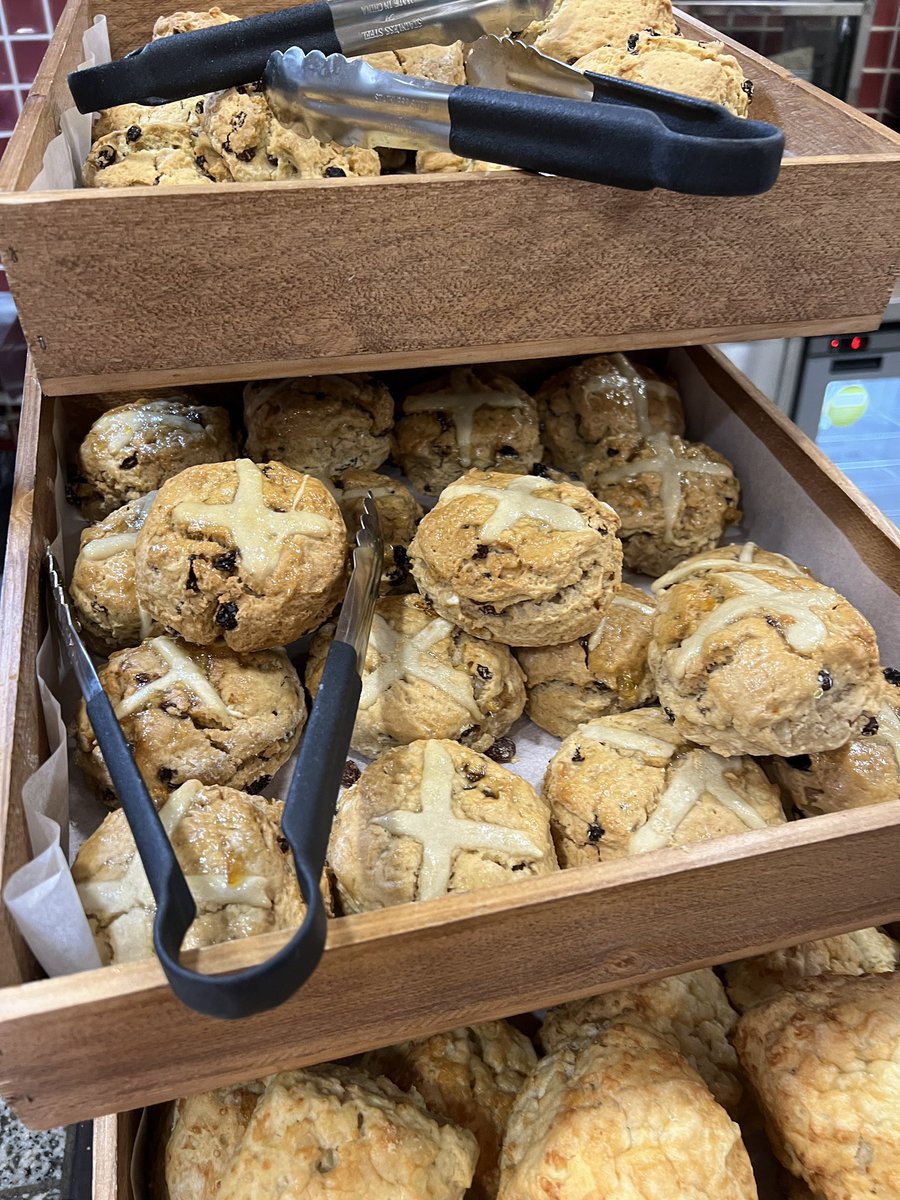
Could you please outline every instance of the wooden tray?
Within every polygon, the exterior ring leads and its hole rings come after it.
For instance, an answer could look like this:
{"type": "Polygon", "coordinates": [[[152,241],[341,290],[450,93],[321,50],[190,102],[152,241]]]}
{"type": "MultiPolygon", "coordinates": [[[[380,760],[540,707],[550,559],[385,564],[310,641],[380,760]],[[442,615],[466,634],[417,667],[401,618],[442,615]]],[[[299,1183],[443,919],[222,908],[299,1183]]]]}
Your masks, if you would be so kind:
{"type": "MultiPolygon", "coordinates": [[[[0,249],[39,376],[48,395],[315,372],[475,361],[752,338],[861,331],[878,327],[900,264],[900,136],[730,41],[755,87],[753,115],[784,127],[789,153],[776,188],[761,198],[728,200],[632,192],[518,173],[160,188],[27,192],[70,99],[65,75],[81,61],[81,36],[97,12],[108,14],[115,56],[146,41],[162,0],[70,0],[0,167],[0,249]]],[[[242,16],[273,7],[278,0],[236,0],[225,6],[242,16]]],[[[685,34],[718,36],[693,20],[681,18],[685,34]]]]}
{"type": "MultiPolygon", "coordinates": [[[[281,1009],[232,1025],[190,1013],[173,997],[155,960],[43,981],[9,925],[0,927],[0,1090],[26,1122],[38,1128],[154,1103],[180,1094],[344,1055],[465,1023],[530,1010],[550,1003],[815,937],[900,918],[900,800],[888,804],[790,823],[785,826],[471,893],[334,920],[321,966],[304,989],[281,1009]]],[[[745,485],[749,535],[808,563],[851,599],[863,595],[886,652],[900,656],[900,538],[893,528],[784,416],[714,350],[672,351],[668,365],[680,377],[692,431],[732,457],[745,485]],[[766,489],[754,483],[771,468],[781,482],[766,489]]],[[[55,524],[53,409],[75,403],[43,396],[32,374],[28,379],[0,620],[0,672],[7,684],[0,697],[0,797],[4,878],[28,857],[21,805],[21,783],[46,755],[34,671],[35,654],[42,632],[38,561],[55,524]]],[[[235,969],[268,956],[288,935],[278,933],[195,952],[191,957],[208,969],[235,969]]]]}

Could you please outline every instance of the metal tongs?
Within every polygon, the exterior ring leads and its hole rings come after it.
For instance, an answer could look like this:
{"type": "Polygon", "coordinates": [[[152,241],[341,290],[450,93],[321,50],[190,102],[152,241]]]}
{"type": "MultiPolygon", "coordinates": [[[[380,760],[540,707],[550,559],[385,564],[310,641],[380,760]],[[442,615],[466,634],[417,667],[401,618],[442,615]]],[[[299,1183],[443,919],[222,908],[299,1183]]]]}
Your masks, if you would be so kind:
{"type": "Polygon", "coordinates": [[[172,989],[185,1005],[207,1016],[237,1019],[279,1006],[311,976],[323,953],[326,937],[326,914],[320,886],[337,798],[361,691],[361,677],[382,568],[383,544],[376,507],[370,492],[365,498],[353,556],[353,569],[333,640],[284,804],[281,828],[293,854],[299,884],[307,909],[303,923],[287,944],[268,960],[236,972],[209,975],[184,967],[179,958],[182,942],[196,915],[196,905],[157,812],[133,758],[124,735],[79,634],[65,592],[58,563],[49,549],[46,557],[50,600],[64,650],[83,694],[92,727],[130,827],[155,901],[154,948],[172,989]]]}
{"type": "Polygon", "coordinates": [[[470,43],[485,34],[522,30],[548,12],[554,0],[312,0],[312,2],[220,25],[155,40],[117,61],[71,73],[67,80],[78,111],[88,113],[128,102],[154,105],[260,80],[271,52],[296,46],[329,54],[357,55],[426,44],[448,45],[458,40],[470,43]]]}
{"type": "Polygon", "coordinates": [[[419,78],[377,70],[364,61],[295,48],[272,54],[263,79],[270,105],[278,120],[303,136],[349,144],[449,150],[462,157],[636,190],[659,188],[696,195],[729,196],[755,195],[771,189],[778,176],[784,145],[783,131],[767,123],[737,117],[721,106],[621,79],[575,70],[511,38],[483,37],[471,48],[466,67],[469,84],[454,87],[419,78]]]}

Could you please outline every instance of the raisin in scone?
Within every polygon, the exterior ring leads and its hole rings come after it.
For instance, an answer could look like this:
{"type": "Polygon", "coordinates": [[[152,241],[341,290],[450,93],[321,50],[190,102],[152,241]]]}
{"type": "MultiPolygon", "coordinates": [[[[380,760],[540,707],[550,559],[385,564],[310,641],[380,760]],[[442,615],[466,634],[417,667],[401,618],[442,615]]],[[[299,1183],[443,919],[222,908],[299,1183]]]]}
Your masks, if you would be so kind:
{"type": "Polygon", "coordinates": [[[284,645],[317,627],[332,611],[342,586],[347,548],[345,527],[336,502],[323,484],[278,462],[258,465],[247,459],[189,468],[161,487],[134,548],[137,595],[146,612],[196,645],[207,645],[221,636],[231,649],[242,652],[284,645]]]}
{"type": "Polygon", "coordinates": [[[580,475],[587,464],[609,464],[620,456],[634,451],[646,437],[659,432],[679,436],[684,433],[684,415],[678,389],[644,365],[632,363],[624,354],[606,354],[588,358],[553,375],[536,392],[548,462],[571,474],[580,475]]]}
{"type": "Polygon", "coordinates": [[[882,682],[875,635],[867,620],[838,593],[807,576],[753,561],[745,571],[739,555],[722,568],[687,574],[690,564],[654,584],[658,605],[648,657],[661,703],[675,715],[676,729],[686,737],[721,754],[794,755],[838,748],[853,735],[859,716],[877,703],[882,682]]]}
{"type": "Polygon", "coordinates": [[[468,1200],[494,1200],[499,1182],[499,1157],[511,1106],[536,1063],[536,1054],[530,1040],[505,1021],[493,1021],[391,1046],[365,1055],[360,1066],[374,1074],[385,1076],[407,1093],[414,1088],[430,1112],[472,1131],[479,1142],[479,1156],[471,1189],[467,1194],[468,1200]]]}
{"type": "Polygon", "coordinates": [[[900,1175],[900,974],[861,976],[819,976],[746,1012],[739,1021],[735,1042],[739,1057],[758,1097],[773,1147],[785,1166],[825,1200],[867,1200],[897,1196],[900,1175]]]}
{"type": "Polygon", "coordinates": [[[629,39],[627,48],[620,46],[603,46],[581,58],[574,64],[576,69],[627,79],[640,84],[678,93],[721,105],[739,116],[747,116],[752,88],[736,58],[725,52],[723,44],[717,41],[699,42],[676,36],[663,36],[644,30],[629,39]]]}
{"type": "Polygon", "coordinates": [[[551,823],[559,860],[563,867],[578,866],[763,828],[786,821],[777,791],[754,760],[744,757],[725,758],[687,743],[658,708],[645,708],[589,722],[565,739],[547,768],[542,791],[551,808],[551,823]]]}
{"type": "Polygon", "coordinates": [[[297,470],[337,477],[349,469],[377,469],[389,456],[394,404],[386,385],[369,375],[358,375],[305,377],[247,384],[244,390],[244,414],[247,431],[246,454],[256,461],[278,460],[297,470]]]}
{"type": "Polygon", "coordinates": [[[656,1032],[679,1051],[704,1080],[718,1103],[732,1114],[739,1107],[743,1094],[736,1053],[729,1039],[737,1020],[737,1014],[729,1003],[723,986],[714,972],[707,968],[565,1003],[548,1010],[538,1036],[545,1053],[552,1053],[568,1042],[581,1038],[593,1039],[610,1025],[622,1019],[656,1032]]]}
{"type": "Polygon", "coordinates": [[[526,475],[540,459],[542,451],[536,402],[507,376],[486,368],[457,367],[413,388],[402,400],[392,442],[392,455],[416,489],[435,496],[471,467],[526,475]]]}
{"type": "Polygon", "coordinates": [[[544,54],[570,64],[598,47],[608,45],[626,46],[630,38],[644,29],[651,29],[661,34],[678,34],[670,0],[612,0],[601,4],[594,0],[556,0],[546,17],[529,25],[522,35],[524,41],[532,43],[544,54]]]}
{"type": "Polygon", "coordinates": [[[497,1200],[598,1200],[599,1196],[621,1200],[648,1200],[652,1197],[682,1200],[756,1200],[757,1194],[750,1162],[738,1127],[717,1103],[696,1070],[661,1035],[622,1020],[591,1037],[565,1044],[540,1061],[513,1106],[501,1158],[501,1181],[497,1200]]]}
{"type": "Polygon", "coordinates": [[[525,673],[526,711],[534,722],[555,736],[565,737],[586,721],[644,706],[655,697],[654,687],[647,662],[647,649],[651,635],[655,603],[652,597],[627,584],[623,583],[597,627],[588,635],[563,645],[516,649],[516,657],[525,673]]]}
{"type": "MultiPolygon", "coordinates": [[[[163,635],[113,654],[98,676],[112,704],[152,798],[159,807],[182,784],[192,778],[207,784],[229,785],[251,792],[262,790],[297,746],[306,717],[302,688],[296,672],[282,649],[238,654],[220,643],[206,647],[191,646],[163,635]]],[[[76,760],[108,805],[119,803],[82,700],[76,721],[76,760]]]]}
{"type": "MultiPolygon", "coordinates": [[[[478,640],[432,612],[419,594],[381,598],[376,605],[362,677],[362,690],[351,744],[358,753],[373,758],[390,748],[429,738],[457,740],[477,750],[486,750],[496,739],[504,735],[523,712],[525,701],[523,675],[508,647],[478,640]]],[[[312,695],[316,696],[335,628],[331,623],[319,631],[311,644],[305,682],[312,695]]]]}
{"type": "Polygon", "coordinates": [[[874,927],[860,930],[794,946],[728,964],[723,967],[726,986],[730,1001],[738,1011],[742,1012],[783,992],[795,988],[805,980],[822,975],[854,976],[892,972],[897,968],[899,946],[886,934],[874,927]]]}
{"type": "Polygon", "coordinates": [[[91,649],[102,655],[136,644],[154,632],[154,622],[140,607],[136,596],[134,573],[134,549],[138,535],[155,496],[153,491],[140,499],[132,501],[111,513],[108,517],[82,531],[79,551],[68,590],[81,627],[83,638],[91,649]]]}
{"type": "Polygon", "coordinates": [[[163,482],[189,466],[223,461],[234,457],[235,451],[228,414],[224,408],[195,404],[187,394],[178,392],[163,398],[141,398],[108,410],[94,422],[78,451],[76,476],[69,493],[88,518],[99,519],[121,506],[159,488],[163,482]]]}
{"type": "Polygon", "coordinates": [[[265,1086],[260,1080],[198,1094],[175,1101],[168,1118],[169,1129],[164,1149],[164,1174],[169,1200],[215,1200],[221,1179],[241,1141],[265,1086]]]}
{"type": "Polygon", "coordinates": [[[335,493],[346,525],[349,541],[354,543],[366,493],[370,492],[378,513],[384,547],[384,557],[381,591],[404,590],[411,586],[408,553],[408,548],[424,510],[408,487],[398,479],[369,470],[352,469],[342,473],[334,481],[335,493]]]}
{"type": "Polygon", "coordinates": [[[416,1093],[406,1094],[389,1081],[354,1068],[328,1065],[273,1075],[255,1109],[245,1133],[221,1181],[217,1200],[385,1200],[462,1200],[473,1176],[478,1150],[474,1134],[429,1112],[416,1093]]]}
{"type": "Polygon", "coordinates": [[[94,142],[82,169],[84,184],[89,187],[173,186],[187,184],[206,184],[227,181],[229,177],[225,162],[201,131],[188,124],[164,124],[158,121],[147,121],[105,134],[94,142]]]}
{"type": "Polygon", "coordinates": [[[620,535],[626,567],[656,577],[686,558],[718,544],[728,526],[740,520],[740,486],[729,461],[708,446],[663,433],[650,434],[634,451],[600,462],[583,464],[581,474],[593,494],[613,507],[621,519],[620,535]]]}
{"type": "Polygon", "coordinates": [[[199,116],[203,110],[203,96],[194,96],[156,106],[126,103],[98,112],[92,128],[92,143],[95,144],[107,135],[122,131],[131,131],[131,145],[138,137],[134,127],[141,129],[151,124],[187,128],[193,133],[199,123],[199,116]]]}
{"type": "Polygon", "coordinates": [[[887,667],[883,672],[885,680],[876,705],[861,715],[848,743],[834,750],[771,759],[767,769],[782,789],[788,802],[802,815],[816,815],[900,799],[900,672],[887,667]]]}
{"type": "MultiPolygon", "coordinates": [[[[170,795],[159,814],[189,885],[197,879],[193,892],[199,912],[183,943],[185,949],[211,945],[277,929],[292,929],[301,924],[305,908],[296,878],[290,851],[279,830],[283,803],[256,797],[228,787],[205,786],[192,779],[170,795]]],[[[135,962],[153,955],[152,939],[155,904],[123,810],[110,813],[79,850],[71,871],[103,963],[135,962]]]]}
{"type": "Polygon", "coordinates": [[[550,835],[548,806],[525,781],[477,752],[445,740],[426,740],[389,751],[364,770],[358,781],[339,796],[328,857],[345,913],[361,912],[556,872],[558,867],[550,835]]]}
{"type": "Polygon", "coordinates": [[[617,536],[618,516],[580,485],[530,475],[518,476],[473,470],[443,491],[435,508],[422,519],[409,552],[415,582],[440,615],[478,637],[518,646],[554,645],[591,633],[602,618],[621,582],[621,546],[617,536]]]}

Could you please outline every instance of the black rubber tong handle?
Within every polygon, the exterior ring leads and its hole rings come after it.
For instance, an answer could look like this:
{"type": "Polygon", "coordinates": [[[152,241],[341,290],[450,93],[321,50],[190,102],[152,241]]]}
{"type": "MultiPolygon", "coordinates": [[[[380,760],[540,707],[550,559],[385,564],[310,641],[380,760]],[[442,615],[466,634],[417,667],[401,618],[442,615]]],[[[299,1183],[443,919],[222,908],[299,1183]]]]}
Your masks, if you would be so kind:
{"type": "Polygon", "coordinates": [[[315,0],[311,3],[159,39],[116,61],[70,73],[67,81],[77,109],[84,114],[131,102],[155,105],[259,80],[272,51],[298,45],[305,50],[321,49],[326,55],[341,52],[331,10],[325,0],[315,0]]]}
{"type": "Polygon", "coordinates": [[[456,87],[449,96],[450,148],[456,154],[534,171],[636,190],[659,188],[688,194],[718,196],[750,196],[770,190],[778,176],[784,145],[783,131],[767,123],[740,118],[720,106],[622,80],[588,74],[594,86],[594,103],[529,93],[464,86],[456,87]]]}

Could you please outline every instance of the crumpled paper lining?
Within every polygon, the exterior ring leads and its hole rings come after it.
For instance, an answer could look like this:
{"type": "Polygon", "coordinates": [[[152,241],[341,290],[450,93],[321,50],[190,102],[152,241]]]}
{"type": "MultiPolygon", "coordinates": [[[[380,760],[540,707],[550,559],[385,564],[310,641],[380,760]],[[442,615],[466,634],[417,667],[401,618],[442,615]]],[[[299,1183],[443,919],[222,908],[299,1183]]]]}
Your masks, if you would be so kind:
{"type": "MultiPolygon", "coordinates": [[[[60,120],[61,131],[48,145],[43,157],[42,168],[29,186],[29,191],[66,190],[83,187],[82,168],[90,150],[93,115],[81,113],[73,106],[64,111],[60,120]]],[[[108,63],[111,59],[107,18],[99,14],[83,36],[84,61],[79,65],[78,70],[108,63]]]]}
{"type": "MultiPolygon", "coordinates": [[[[744,521],[729,537],[730,541],[753,540],[763,547],[784,553],[811,568],[818,576],[849,598],[873,623],[879,633],[883,662],[900,662],[900,599],[867,567],[848,538],[836,528],[780,463],[711,389],[684,351],[671,351],[669,363],[683,388],[689,433],[694,439],[707,441],[731,460],[743,485],[744,521]]],[[[52,645],[46,640],[38,656],[37,670],[52,754],[22,789],[28,826],[36,858],[11,877],[3,897],[39,962],[50,975],[63,974],[100,965],[63,851],[67,808],[70,858],[106,813],[79,770],[67,761],[64,719],[71,720],[77,700],[73,684],[54,659],[52,645]]],[[[517,747],[517,759],[507,767],[539,790],[547,765],[560,741],[523,716],[509,732],[517,747]]],[[[65,500],[61,469],[55,486],[65,565],[74,562],[83,521],[65,500]]],[[[269,796],[285,795],[297,754],[278,772],[264,793],[269,796]]],[[[65,434],[58,420],[54,433],[61,464],[64,460],[65,434]]],[[[649,589],[649,578],[629,575],[633,584],[649,589]]],[[[294,660],[302,656],[305,642],[291,648],[294,660]]],[[[355,754],[351,758],[362,768],[370,761],[355,754]]]]}

